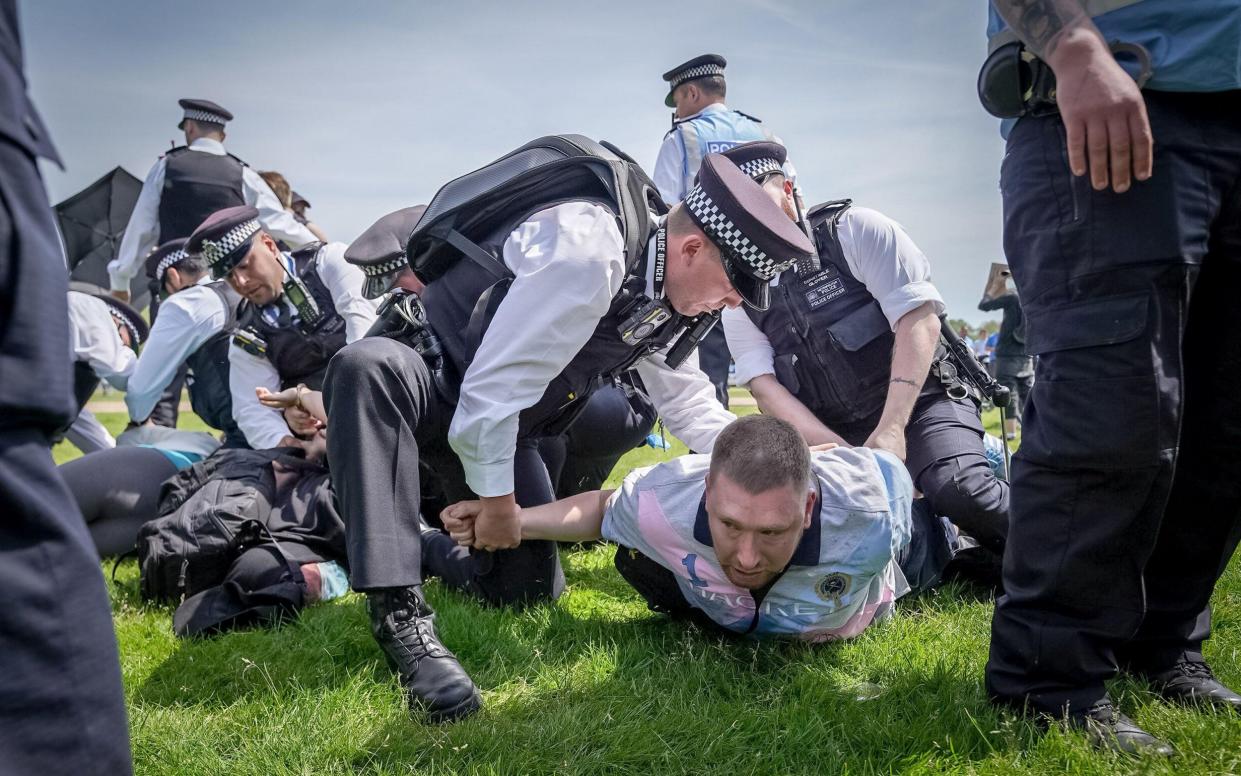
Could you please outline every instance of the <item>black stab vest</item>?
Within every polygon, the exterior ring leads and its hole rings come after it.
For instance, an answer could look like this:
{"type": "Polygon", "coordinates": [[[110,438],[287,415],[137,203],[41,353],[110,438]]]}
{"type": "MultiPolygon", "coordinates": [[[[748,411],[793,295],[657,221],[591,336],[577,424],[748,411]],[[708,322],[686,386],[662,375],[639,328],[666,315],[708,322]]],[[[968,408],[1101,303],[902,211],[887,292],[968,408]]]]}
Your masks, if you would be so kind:
{"type": "Polygon", "coordinates": [[[244,163],[230,154],[221,155],[191,150],[183,145],[170,151],[165,156],[166,166],[158,213],[161,243],[174,239],[187,238],[211,214],[221,209],[245,204],[242,184],[244,163]]]}
{"type": "Polygon", "coordinates": [[[331,292],[319,277],[314,260],[323,244],[314,243],[291,254],[297,275],[307,287],[323,315],[313,331],[305,332],[296,324],[281,326],[267,323],[257,307],[243,300],[238,309],[238,328],[250,330],[266,343],[266,357],[277,371],[283,389],[304,383],[313,390],[320,390],[329,359],[346,344],[346,323],[336,311],[331,292]]]}
{"type": "MultiPolygon", "coordinates": [[[[646,293],[647,250],[642,250],[638,256],[627,257],[626,276],[608,311],[597,324],[590,338],[560,374],[551,381],[539,401],[519,415],[519,437],[555,436],[567,429],[586,404],[586,398],[602,384],[628,369],[658,349],[653,337],[636,345],[624,344],[618,332],[636,298],[646,293]]],[[[497,277],[469,258],[462,258],[443,275],[427,285],[422,297],[431,327],[442,343],[453,380],[459,385],[512,279],[497,277]]],[[[569,200],[541,205],[507,220],[477,245],[503,264],[503,245],[513,230],[535,213],[569,200]]],[[[608,203],[589,199],[614,213],[616,209],[608,203]]],[[[663,327],[675,327],[679,318],[675,316],[663,327]]]]}
{"type": "MultiPolygon", "coordinates": [[[[881,412],[886,400],[894,339],[893,331],[878,301],[850,271],[838,238],[837,225],[852,200],[841,200],[817,206],[808,213],[821,263],[820,271],[800,276],[790,269],[781,275],[768,310],[759,312],[748,307],[744,311],[769,340],[774,351],[776,379],[829,427],[857,422],[881,412]]],[[[928,384],[939,380],[931,375],[928,384]]]]}
{"type": "Polygon", "coordinates": [[[229,374],[228,351],[239,300],[222,279],[205,286],[218,295],[227,312],[227,320],[222,330],[211,337],[186,358],[188,369],[186,384],[193,410],[209,426],[223,432],[231,439],[245,439],[233,418],[229,374]]]}

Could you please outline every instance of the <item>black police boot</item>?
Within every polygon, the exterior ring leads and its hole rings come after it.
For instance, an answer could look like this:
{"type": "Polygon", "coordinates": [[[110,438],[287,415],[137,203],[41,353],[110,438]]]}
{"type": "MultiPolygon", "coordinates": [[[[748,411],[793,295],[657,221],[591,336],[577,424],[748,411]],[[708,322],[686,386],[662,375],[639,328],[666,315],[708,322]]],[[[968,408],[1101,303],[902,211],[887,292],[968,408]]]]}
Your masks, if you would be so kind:
{"type": "Polygon", "coordinates": [[[1068,714],[1068,722],[1071,727],[1084,730],[1092,745],[1098,749],[1105,749],[1136,756],[1171,757],[1176,753],[1171,746],[1142,729],[1128,717],[1116,710],[1110,701],[1103,700],[1082,711],[1068,714]]]}
{"type": "Polygon", "coordinates": [[[1146,673],[1146,677],[1158,694],[1167,700],[1186,705],[1201,704],[1241,711],[1241,695],[1221,683],[1214,675],[1210,667],[1203,662],[1179,660],[1170,668],[1162,671],[1146,673]]]}
{"type": "Polygon", "coordinates": [[[371,591],[367,596],[373,636],[379,644],[392,670],[398,673],[402,684],[406,689],[411,710],[424,710],[431,723],[455,721],[476,711],[481,707],[481,699],[476,687],[455,656],[441,644],[434,627],[434,610],[424,601],[419,586],[371,591]]]}

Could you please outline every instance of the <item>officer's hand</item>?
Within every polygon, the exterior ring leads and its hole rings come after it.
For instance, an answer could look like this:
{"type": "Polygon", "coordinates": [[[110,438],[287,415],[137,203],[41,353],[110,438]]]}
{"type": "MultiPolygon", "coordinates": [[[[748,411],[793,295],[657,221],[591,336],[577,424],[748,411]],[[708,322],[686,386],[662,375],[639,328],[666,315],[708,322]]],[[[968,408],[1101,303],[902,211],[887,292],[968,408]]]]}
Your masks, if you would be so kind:
{"type": "Polygon", "coordinates": [[[440,516],[445,528],[453,540],[462,546],[471,547],[475,545],[475,521],[482,508],[481,501],[472,500],[459,502],[447,507],[442,511],[440,516]]]}
{"type": "Polygon", "coordinates": [[[475,547],[491,551],[516,547],[520,544],[521,530],[519,514],[520,510],[512,493],[504,496],[492,497],[483,497],[480,502],[481,506],[475,521],[475,547]]]}
{"type": "Polygon", "coordinates": [[[1067,33],[1048,56],[1048,63],[1056,74],[1056,100],[1065,126],[1070,170],[1078,177],[1089,172],[1093,189],[1105,190],[1110,182],[1115,193],[1123,193],[1130,188],[1132,176],[1142,182],[1151,176],[1153,164],[1153,138],[1143,98],[1137,84],[1119,65],[1101,38],[1094,31],[1074,30],[1067,33]]]}
{"type": "Polygon", "coordinates": [[[903,462],[906,458],[906,445],[904,429],[889,426],[877,428],[866,441],[865,446],[875,449],[881,449],[889,452],[896,456],[903,462]]]}
{"type": "Polygon", "coordinates": [[[123,302],[128,303],[130,300],[130,293],[125,290],[113,290],[109,292],[113,297],[123,302]]]}

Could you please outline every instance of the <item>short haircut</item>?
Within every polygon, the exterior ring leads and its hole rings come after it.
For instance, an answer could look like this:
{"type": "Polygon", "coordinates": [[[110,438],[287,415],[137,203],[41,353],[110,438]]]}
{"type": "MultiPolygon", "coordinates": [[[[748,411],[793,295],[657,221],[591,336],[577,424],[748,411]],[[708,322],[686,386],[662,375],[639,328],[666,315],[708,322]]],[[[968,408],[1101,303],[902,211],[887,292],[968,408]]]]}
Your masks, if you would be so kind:
{"type": "Polygon", "coordinates": [[[701,231],[689,214],[687,209],[680,203],[673,203],[666,221],[666,228],[668,233],[680,235],[688,232],[701,231]]]}
{"type": "Polygon", "coordinates": [[[267,183],[276,195],[282,206],[287,209],[291,207],[292,199],[292,194],[291,187],[286,178],[280,173],[276,171],[262,171],[258,173],[267,183]]]}
{"type": "Polygon", "coordinates": [[[221,123],[211,122],[198,119],[185,119],[185,121],[195,124],[203,134],[218,134],[223,135],[225,132],[225,125],[221,123]]]}
{"type": "Polygon", "coordinates": [[[806,442],[790,423],[770,415],[750,415],[738,419],[725,428],[717,437],[711,456],[708,478],[712,480],[722,474],[750,494],[762,493],[781,486],[808,489],[811,481],[810,455],[806,442]]]}
{"type": "Polygon", "coordinates": [[[726,98],[726,83],[723,75],[716,75],[706,76],[693,80],[692,83],[701,91],[705,94],[721,98],[726,98]]]}
{"type": "Polygon", "coordinates": [[[196,278],[205,274],[209,271],[209,267],[206,261],[201,254],[187,254],[187,256],[171,265],[169,269],[175,268],[180,273],[190,275],[196,278]]]}

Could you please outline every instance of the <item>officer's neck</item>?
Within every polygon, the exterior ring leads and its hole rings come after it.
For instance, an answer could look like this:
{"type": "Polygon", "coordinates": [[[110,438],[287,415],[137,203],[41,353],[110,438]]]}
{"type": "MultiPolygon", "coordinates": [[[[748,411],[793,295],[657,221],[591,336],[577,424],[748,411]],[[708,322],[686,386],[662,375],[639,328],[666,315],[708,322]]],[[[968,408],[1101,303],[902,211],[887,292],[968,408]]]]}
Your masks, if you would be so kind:
{"type": "Polygon", "coordinates": [[[685,116],[677,119],[682,121],[694,118],[706,112],[725,111],[728,109],[722,99],[709,102],[703,102],[693,106],[687,106],[687,110],[692,112],[685,116]]]}

